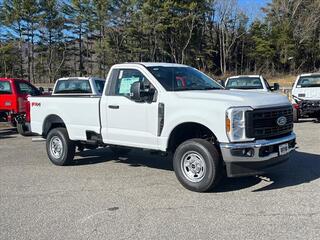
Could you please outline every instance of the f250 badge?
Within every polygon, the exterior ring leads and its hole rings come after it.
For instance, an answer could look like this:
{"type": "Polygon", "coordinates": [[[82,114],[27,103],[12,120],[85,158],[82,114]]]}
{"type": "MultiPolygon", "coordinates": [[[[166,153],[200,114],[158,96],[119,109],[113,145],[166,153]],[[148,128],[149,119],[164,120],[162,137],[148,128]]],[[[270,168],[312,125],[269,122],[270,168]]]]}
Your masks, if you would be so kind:
{"type": "Polygon", "coordinates": [[[41,103],[37,102],[32,102],[31,105],[33,107],[41,107],[41,103]]]}
{"type": "Polygon", "coordinates": [[[283,116],[279,117],[277,120],[277,124],[280,126],[284,126],[287,122],[287,118],[283,116]]]}

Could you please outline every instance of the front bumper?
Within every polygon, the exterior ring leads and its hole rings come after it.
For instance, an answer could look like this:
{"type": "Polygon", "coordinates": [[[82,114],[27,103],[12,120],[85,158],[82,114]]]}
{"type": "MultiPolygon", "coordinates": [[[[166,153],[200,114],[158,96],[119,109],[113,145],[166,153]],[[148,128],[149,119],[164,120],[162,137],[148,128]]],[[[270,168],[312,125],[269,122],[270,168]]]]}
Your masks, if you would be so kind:
{"type": "Polygon", "coordinates": [[[295,149],[296,140],[296,136],[293,132],[290,135],[283,137],[275,139],[265,140],[258,140],[253,142],[245,143],[221,143],[220,147],[223,159],[225,163],[228,177],[234,177],[254,175],[261,174],[265,172],[270,168],[274,166],[282,163],[289,159],[290,152],[295,149]],[[280,155],[279,150],[279,145],[286,144],[284,143],[288,143],[288,151],[285,155],[280,155]]]}
{"type": "Polygon", "coordinates": [[[320,100],[303,100],[298,103],[299,105],[300,115],[306,115],[312,117],[319,117],[320,115],[320,100]]]}

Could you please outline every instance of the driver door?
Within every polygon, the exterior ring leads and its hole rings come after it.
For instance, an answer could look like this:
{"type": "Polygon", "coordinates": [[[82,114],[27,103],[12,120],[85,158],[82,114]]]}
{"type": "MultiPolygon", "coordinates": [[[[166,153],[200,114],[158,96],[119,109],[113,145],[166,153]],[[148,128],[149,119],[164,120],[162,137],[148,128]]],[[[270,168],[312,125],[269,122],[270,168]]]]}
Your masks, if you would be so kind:
{"type": "Polygon", "coordinates": [[[153,87],[146,77],[139,71],[135,69],[116,69],[113,74],[107,96],[103,97],[101,101],[101,108],[104,107],[104,111],[100,111],[106,116],[102,116],[102,129],[102,135],[104,143],[127,146],[157,149],[157,134],[158,104],[156,99],[149,101],[133,101],[130,96],[131,85],[135,82],[139,81],[142,86],[153,88],[153,87]]]}

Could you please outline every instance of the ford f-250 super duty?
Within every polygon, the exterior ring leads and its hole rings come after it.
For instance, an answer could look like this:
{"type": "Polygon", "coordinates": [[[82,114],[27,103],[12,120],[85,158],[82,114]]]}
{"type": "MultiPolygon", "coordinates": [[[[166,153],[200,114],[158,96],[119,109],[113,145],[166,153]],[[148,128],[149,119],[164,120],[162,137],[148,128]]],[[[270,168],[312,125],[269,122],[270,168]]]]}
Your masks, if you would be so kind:
{"type": "Polygon", "coordinates": [[[268,168],[281,163],[289,158],[289,154],[295,147],[295,136],[293,132],[292,107],[286,96],[276,94],[225,90],[216,82],[196,69],[184,65],[163,63],[126,63],[113,66],[110,70],[102,96],[71,96],[31,97],[31,127],[32,131],[46,138],[46,146],[49,159],[56,165],[64,165],[69,164],[73,161],[76,146],[83,144],[90,144],[98,146],[109,146],[111,150],[118,154],[125,154],[132,148],[140,148],[154,150],[161,152],[173,153],[173,166],[177,177],[184,187],[194,191],[207,191],[217,184],[225,169],[229,177],[259,174],[268,168]]]}

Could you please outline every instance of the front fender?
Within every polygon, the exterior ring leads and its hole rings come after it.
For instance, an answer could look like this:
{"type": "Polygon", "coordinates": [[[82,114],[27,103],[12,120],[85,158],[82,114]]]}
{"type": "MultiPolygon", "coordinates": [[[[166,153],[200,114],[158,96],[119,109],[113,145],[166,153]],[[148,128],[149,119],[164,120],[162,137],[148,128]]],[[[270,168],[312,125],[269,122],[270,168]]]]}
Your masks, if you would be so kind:
{"type": "Polygon", "coordinates": [[[167,149],[169,139],[172,132],[176,127],[184,123],[195,123],[200,124],[208,128],[216,137],[219,142],[229,142],[225,130],[225,115],[223,114],[213,115],[210,117],[202,113],[202,115],[198,114],[187,115],[185,114],[176,114],[172,117],[165,119],[165,123],[161,134],[159,144],[161,149],[163,150],[167,149]]]}

